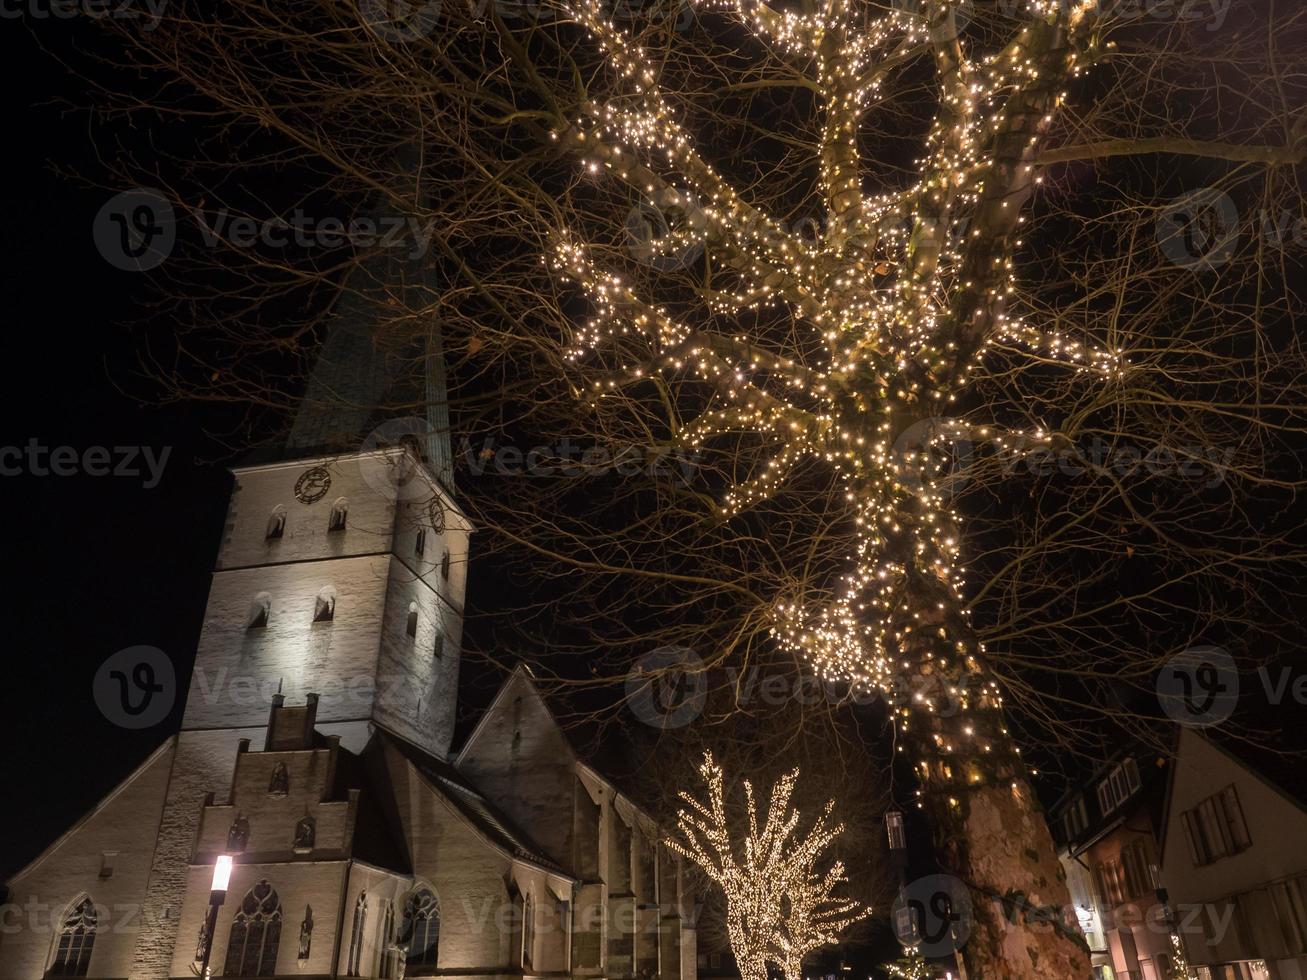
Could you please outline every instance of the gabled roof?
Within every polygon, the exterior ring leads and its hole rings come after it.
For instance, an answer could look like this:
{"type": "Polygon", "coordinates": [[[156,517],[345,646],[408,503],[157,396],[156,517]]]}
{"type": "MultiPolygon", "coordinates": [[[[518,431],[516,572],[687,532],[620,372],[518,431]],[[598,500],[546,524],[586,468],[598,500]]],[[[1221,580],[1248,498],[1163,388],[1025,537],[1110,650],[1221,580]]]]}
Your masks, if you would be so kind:
{"type": "Polygon", "coordinates": [[[556,874],[571,878],[567,872],[545,855],[543,850],[494,806],[488,798],[462,776],[453,766],[426,753],[417,747],[386,732],[384,736],[415,768],[429,785],[484,837],[497,847],[508,854],[556,874]]]}
{"type": "Polygon", "coordinates": [[[473,729],[454,757],[454,766],[461,766],[468,749],[478,740],[488,722],[500,708],[501,704],[515,687],[524,686],[528,692],[538,703],[558,732],[575,762],[577,758],[575,746],[560,725],[536,686],[534,677],[525,665],[519,663],[501,685],[491,703],[481,715],[473,729]]]}
{"type": "MultiPolygon", "coordinates": [[[[26,865],[11,875],[4,883],[6,885],[31,872],[79,831],[88,822],[146,771],[165,753],[174,749],[178,737],[174,734],[170,736],[92,808],[87,811],[61,835],[26,865]]],[[[160,801],[162,813],[162,797],[160,801]]]]}
{"type": "Polygon", "coordinates": [[[582,721],[566,727],[559,722],[557,716],[540,690],[530,669],[524,664],[518,664],[504,682],[455,757],[454,765],[461,768],[468,750],[481,734],[485,725],[512,691],[523,689],[536,701],[558,733],[573,763],[583,766],[585,770],[650,820],[649,807],[611,775],[619,758],[629,758],[629,743],[617,737],[600,737],[599,726],[590,721],[582,721]]]}

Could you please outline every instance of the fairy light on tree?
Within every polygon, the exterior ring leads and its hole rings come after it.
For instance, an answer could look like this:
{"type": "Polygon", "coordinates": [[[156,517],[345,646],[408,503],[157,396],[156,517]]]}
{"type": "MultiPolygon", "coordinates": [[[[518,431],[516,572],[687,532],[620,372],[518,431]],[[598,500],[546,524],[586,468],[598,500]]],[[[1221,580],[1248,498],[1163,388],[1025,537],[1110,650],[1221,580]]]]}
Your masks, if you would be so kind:
{"type": "Polygon", "coordinates": [[[744,781],[748,828],[741,838],[728,817],[724,791],[724,772],[708,752],[698,770],[706,788],[706,801],[684,791],[679,795],[685,805],[677,814],[677,835],[668,838],[668,846],[700,867],[725,893],[728,937],[743,979],[766,980],[768,961],[780,967],[787,980],[802,980],[802,961],[807,954],[837,941],[842,931],[872,911],[854,900],[836,896],[837,889],[846,882],[844,864],[837,860],[823,871],[818,868],[826,851],[843,832],[843,824],[828,824],[835,802],[830,800],[807,833],[799,833],[800,814],[791,802],[799,772],[796,768],[783,776],[771,790],[766,816],[761,822],[751,781],[744,781]]]}
{"type": "MultiPolygon", "coordinates": [[[[715,390],[712,403],[684,424],[676,438],[687,451],[741,430],[759,434],[781,447],[750,478],[725,492],[719,518],[728,521],[775,494],[798,465],[815,458],[838,473],[855,533],[835,596],[813,603],[798,595],[774,602],[769,629],[778,644],[809,659],[823,675],[891,695],[902,667],[939,678],[961,710],[942,713],[933,696],[896,700],[898,730],[916,754],[925,807],[964,818],[982,790],[1000,798],[990,810],[1028,809],[1027,770],[1003,723],[1001,692],[992,678],[968,686],[967,677],[986,678],[985,651],[969,622],[960,556],[962,522],[942,491],[929,455],[942,436],[928,440],[916,459],[904,459],[894,445],[908,422],[949,412],[992,344],[1027,349],[1032,359],[1110,384],[1130,370],[1125,353],[1041,325],[1011,305],[1022,206],[1035,190],[1038,139],[1066,97],[1062,86],[1094,61],[1092,4],[1034,0],[1017,35],[987,54],[963,47],[953,0],[928,3],[925,17],[890,7],[869,20],[864,6],[829,0],[812,13],[781,12],[753,0],[724,5],[766,44],[777,45],[810,66],[824,117],[816,157],[829,230],[822,242],[801,240],[749,204],[698,152],[660,88],[657,68],[637,42],[608,18],[598,0],[575,0],[565,8],[600,46],[618,79],[619,96],[591,107],[556,138],[577,147],[585,166],[687,215],[684,226],[653,245],[668,255],[692,242],[713,257],[714,284],[702,316],[745,324],[757,311],[780,306],[811,336],[820,353],[800,359],[776,353],[747,332],[704,331],[699,320],[672,314],[595,260],[590,246],[560,227],[550,266],[589,297],[593,317],[576,331],[569,357],[579,366],[641,338],[647,353],[590,382],[594,400],[656,374],[695,376],[715,390]],[[908,54],[925,52],[935,61],[939,106],[914,183],[900,191],[865,195],[857,137],[860,118],[888,74],[908,54]]],[[[1042,430],[1014,431],[992,421],[966,429],[972,442],[1044,448],[1052,437],[1042,430]]],[[[1078,970],[1081,953],[1069,949],[1057,969],[1078,970]]]]}

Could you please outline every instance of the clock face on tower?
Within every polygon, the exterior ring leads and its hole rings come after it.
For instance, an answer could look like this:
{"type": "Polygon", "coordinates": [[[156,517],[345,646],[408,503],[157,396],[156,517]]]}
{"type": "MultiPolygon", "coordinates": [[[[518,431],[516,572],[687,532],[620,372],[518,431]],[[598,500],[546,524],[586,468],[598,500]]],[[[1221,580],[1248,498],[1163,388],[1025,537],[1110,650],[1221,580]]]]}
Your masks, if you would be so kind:
{"type": "Polygon", "coordinates": [[[445,518],[443,506],[439,500],[434,500],[429,507],[429,514],[432,526],[436,533],[442,533],[445,529],[445,518]]]}
{"type": "Polygon", "coordinates": [[[295,485],[294,492],[296,497],[301,503],[308,504],[314,503],[325,495],[331,486],[331,476],[324,467],[314,467],[301,474],[295,485]]]}

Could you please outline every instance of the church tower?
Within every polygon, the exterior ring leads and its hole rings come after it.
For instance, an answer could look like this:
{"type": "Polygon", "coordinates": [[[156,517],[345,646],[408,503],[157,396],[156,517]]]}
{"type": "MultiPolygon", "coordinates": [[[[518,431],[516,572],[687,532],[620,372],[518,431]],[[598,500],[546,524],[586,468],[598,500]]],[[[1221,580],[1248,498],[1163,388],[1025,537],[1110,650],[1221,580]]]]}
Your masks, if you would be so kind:
{"type": "Polygon", "coordinates": [[[380,308],[398,290],[411,300],[422,283],[404,281],[414,271],[388,258],[359,266],[342,296],[286,445],[270,459],[238,466],[209,595],[142,913],[142,931],[128,975],[134,980],[159,980],[171,976],[177,912],[187,888],[187,873],[206,800],[234,783],[234,771],[245,744],[270,745],[268,724],[274,707],[312,704],[310,727],[354,754],[362,753],[379,728],[441,760],[448,755],[453,734],[471,525],[454,500],[443,360],[435,328],[418,351],[386,352],[378,346],[380,308]],[[430,398],[423,416],[388,417],[376,407],[395,398],[420,357],[420,396],[430,398]]]}

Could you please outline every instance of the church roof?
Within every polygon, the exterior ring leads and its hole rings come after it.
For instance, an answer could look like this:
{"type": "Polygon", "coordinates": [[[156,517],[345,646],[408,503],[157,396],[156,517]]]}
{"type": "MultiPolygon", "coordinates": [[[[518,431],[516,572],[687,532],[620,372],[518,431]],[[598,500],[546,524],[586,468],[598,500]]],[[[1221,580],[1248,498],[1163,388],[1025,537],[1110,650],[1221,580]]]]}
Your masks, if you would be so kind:
{"type": "Polygon", "coordinates": [[[569,876],[565,870],[545,855],[542,849],[537,845],[482,793],[470,783],[449,763],[435,758],[403,740],[388,736],[388,740],[409,760],[432,788],[438,792],[487,839],[510,854],[552,872],[569,876]]]}

